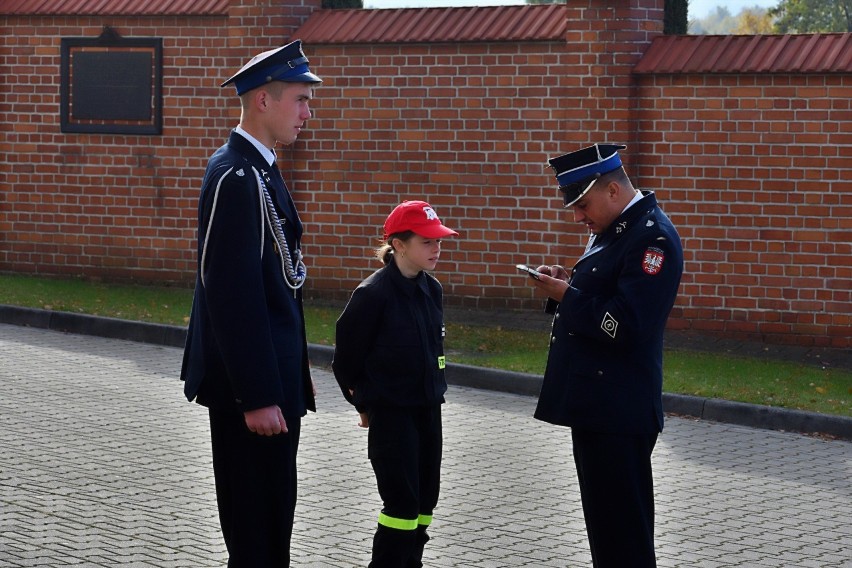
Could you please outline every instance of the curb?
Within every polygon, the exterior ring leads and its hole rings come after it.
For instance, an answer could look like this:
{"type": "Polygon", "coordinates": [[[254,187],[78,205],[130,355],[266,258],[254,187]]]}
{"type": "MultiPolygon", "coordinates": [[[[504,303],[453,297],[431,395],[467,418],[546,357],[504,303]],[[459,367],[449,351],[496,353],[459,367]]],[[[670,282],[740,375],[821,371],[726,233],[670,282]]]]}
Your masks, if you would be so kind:
{"type": "MultiPolygon", "coordinates": [[[[666,413],[712,421],[764,429],[828,435],[843,440],[852,440],[852,418],[811,412],[663,392],[663,405],[666,413]]],[[[63,332],[126,340],[179,348],[185,345],[186,327],[150,323],[14,306],[0,305],[0,323],[25,326],[63,332]]],[[[453,385],[536,397],[540,392],[542,377],[534,374],[512,372],[461,364],[447,363],[446,381],[453,385]]],[[[318,367],[329,368],[333,354],[333,346],[309,344],[308,349],[311,362],[318,367]]]]}

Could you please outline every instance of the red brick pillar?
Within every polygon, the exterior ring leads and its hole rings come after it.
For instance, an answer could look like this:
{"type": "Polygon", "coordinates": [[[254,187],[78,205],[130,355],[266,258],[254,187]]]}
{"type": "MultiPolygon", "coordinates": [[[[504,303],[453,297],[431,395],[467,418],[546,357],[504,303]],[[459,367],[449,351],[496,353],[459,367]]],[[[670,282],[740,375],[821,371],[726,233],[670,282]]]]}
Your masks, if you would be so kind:
{"type": "MultiPolygon", "coordinates": [[[[577,66],[569,71],[577,74],[578,97],[570,97],[564,102],[569,119],[565,130],[568,143],[578,146],[604,141],[630,143],[635,139],[632,112],[635,107],[632,69],[645,51],[653,37],[662,33],[664,0],[572,0],[568,5],[569,30],[565,37],[570,52],[576,54],[577,66]]],[[[624,160],[629,163],[632,152],[628,151],[624,160]]]]}
{"type": "Polygon", "coordinates": [[[296,0],[288,2],[281,1],[273,2],[266,0],[232,0],[228,12],[229,25],[227,42],[229,55],[227,63],[230,69],[237,70],[249,59],[256,54],[285,44],[297,39],[293,34],[307,19],[313,12],[321,7],[321,0],[296,0]]]}

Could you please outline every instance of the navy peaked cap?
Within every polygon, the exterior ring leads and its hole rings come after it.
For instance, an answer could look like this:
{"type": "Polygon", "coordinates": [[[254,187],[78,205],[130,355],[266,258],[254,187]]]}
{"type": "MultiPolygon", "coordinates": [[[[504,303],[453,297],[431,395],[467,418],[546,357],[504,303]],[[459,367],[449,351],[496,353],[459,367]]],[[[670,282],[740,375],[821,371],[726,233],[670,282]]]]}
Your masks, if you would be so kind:
{"type": "Polygon", "coordinates": [[[603,175],[621,167],[622,163],[617,151],[625,149],[626,145],[612,144],[596,144],[547,160],[550,167],[554,169],[559,189],[563,194],[564,206],[568,207],[580,199],[592,186],[597,179],[603,175]]]}
{"type": "Polygon", "coordinates": [[[301,40],[296,40],[281,47],[263,52],[255,56],[230,78],[221,84],[221,88],[233,82],[239,95],[273,81],[316,83],[322,83],[321,79],[310,71],[308,64],[308,59],[302,51],[301,40]]]}

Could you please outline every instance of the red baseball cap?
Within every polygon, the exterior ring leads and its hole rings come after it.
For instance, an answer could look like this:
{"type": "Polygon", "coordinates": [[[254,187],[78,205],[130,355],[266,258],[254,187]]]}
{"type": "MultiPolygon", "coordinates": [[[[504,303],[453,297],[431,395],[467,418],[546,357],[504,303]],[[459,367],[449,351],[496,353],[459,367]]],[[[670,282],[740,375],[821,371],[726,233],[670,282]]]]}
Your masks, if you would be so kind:
{"type": "Polygon", "coordinates": [[[386,242],[391,235],[407,231],[411,231],[425,238],[434,239],[459,234],[444,226],[431,206],[424,201],[402,201],[389,215],[384,224],[384,238],[386,242]]]}

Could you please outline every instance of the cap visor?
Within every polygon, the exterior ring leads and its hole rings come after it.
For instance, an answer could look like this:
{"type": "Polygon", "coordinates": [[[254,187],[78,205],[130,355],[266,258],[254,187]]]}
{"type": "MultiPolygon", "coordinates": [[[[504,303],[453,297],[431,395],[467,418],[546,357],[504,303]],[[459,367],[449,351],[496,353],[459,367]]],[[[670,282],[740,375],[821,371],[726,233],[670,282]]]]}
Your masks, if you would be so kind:
{"type": "Polygon", "coordinates": [[[310,72],[281,79],[277,79],[283,82],[294,82],[317,83],[322,83],[322,79],[316,75],[310,72]]]}
{"type": "Polygon", "coordinates": [[[431,239],[452,236],[458,236],[457,232],[442,225],[431,226],[413,230],[414,232],[422,237],[431,239]]]}
{"type": "Polygon", "coordinates": [[[562,191],[563,195],[563,207],[566,208],[571,206],[585,196],[594,184],[597,181],[598,177],[594,177],[585,187],[582,191],[580,191],[573,195],[571,193],[573,192],[562,191]]]}

